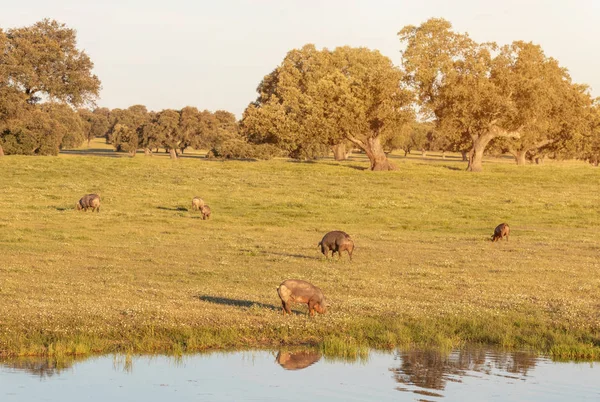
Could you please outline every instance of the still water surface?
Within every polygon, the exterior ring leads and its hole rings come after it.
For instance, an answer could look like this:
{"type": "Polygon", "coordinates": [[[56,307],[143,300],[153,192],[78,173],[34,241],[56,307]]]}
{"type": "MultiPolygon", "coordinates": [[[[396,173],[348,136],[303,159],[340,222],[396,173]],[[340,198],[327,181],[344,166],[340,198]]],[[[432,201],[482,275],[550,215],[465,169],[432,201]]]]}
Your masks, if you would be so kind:
{"type": "Polygon", "coordinates": [[[502,353],[486,350],[460,350],[449,354],[432,351],[398,351],[394,353],[371,352],[368,359],[351,362],[328,359],[313,351],[272,352],[264,351],[199,354],[178,358],[162,356],[144,356],[128,358],[121,356],[106,356],[71,362],[58,366],[46,360],[24,359],[0,362],[0,401],[202,401],[488,401],[600,401],[600,364],[590,363],[557,362],[524,353],[502,353]]]}

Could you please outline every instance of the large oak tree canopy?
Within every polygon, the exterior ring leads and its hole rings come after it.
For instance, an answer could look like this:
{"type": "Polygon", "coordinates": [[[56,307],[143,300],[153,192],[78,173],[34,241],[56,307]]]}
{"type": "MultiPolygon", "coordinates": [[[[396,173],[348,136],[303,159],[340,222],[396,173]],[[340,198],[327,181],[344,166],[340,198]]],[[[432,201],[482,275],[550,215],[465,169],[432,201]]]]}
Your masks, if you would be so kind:
{"type": "Polygon", "coordinates": [[[56,21],[46,19],[30,26],[0,31],[0,156],[4,148],[8,153],[35,154],[56,154],[60,147],[79,145],[85,138],[85,126],[76,120],[80,118],[73,108],[93,103],[100,91],[100,81],[92,72],[93,64],[87,54],[77,48],[75,31],[56,21]]]}
{"type": "Polygon", "coordinates": [[[363,48],[339,47],[332,51],[326,49],[318,50],[312,45],[306,45],[302,49],[290,51],[280,66],[264,78],[257,90],[259,94],[255,102],[250,104],[243,115],[242,130],[251,142],[274,144],[287,151],[290,156],[298,158],[310,158],[322,155],[332,146],[348,141],[363,149],[369,157],[372,170],[390,170],[395,168],[388,160],[382,146],[383,139],[398,130],[411,119],[411,93],[401,87],[402,72],[386,57],[375,51],[363,48]]]}
{"type": "Polygon", "coordinates": [[[75,31],[56,21],[46,19],[28,27],[11,29],[7,31],[8,43],[7,51],[11,57],[9,69],[9,84],[26,94],[28,102],[37,104],[42,98],[47,98],[52,101],[59,101],[75,106],[79,106],[92,101],[97,97],[100,87],[100,80],[91,72],[93,64],[87,54],[76,47],[77,43],[75,31]]]}
{"type": "Polygon", "coordinates": [[[407,44],[402,56],[406,84],[415,91],[421,111],[436,121],[442,132],[456,133],[471,143],[468,171],[481,171],[483,154],[488,144],[495,138],[506,138],[515,150],[523,152],[551,143],[556,135],[564,134],[561,128],[566,120],[578,119],[577,115],[569,112],[564,106],[564,99],[580,94],[585,97],[579,88],[572,83],[566,69],[560,67],[557,61],[546,56],[540,47],[531,43],[517,41],[499,48],[495,43],[476,43],[468,35],[454,32],[449,22],[442,19],[431,19],[418,26],[407,26],[398,33],[401,41],[407,44]]]}

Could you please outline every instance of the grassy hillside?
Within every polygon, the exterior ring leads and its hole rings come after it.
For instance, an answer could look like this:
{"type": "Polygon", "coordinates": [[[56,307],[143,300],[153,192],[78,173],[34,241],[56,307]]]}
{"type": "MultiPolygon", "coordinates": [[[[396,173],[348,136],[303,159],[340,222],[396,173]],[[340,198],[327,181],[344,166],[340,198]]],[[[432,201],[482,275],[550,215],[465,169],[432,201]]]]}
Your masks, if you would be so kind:
{"type": "Polygon", "coordinates": [[[313,344],[332,354],[355,353],[365,347],[387,347],[423,344],[449,347],[471,342],[530,349],[565,358],[600,358],[600,170],[584,164],[564,163],[518,167],[509,160],[488,161],[482,174],[465,173],[463,161],[394,157],[400,170],[383,174],[366,171],[369,162],[361,156],[341,163],[326,159],[317,163],[212,161],[193,156],[173,162],[164,157],[113,158],[100,156],[62,155],[58,157],[0,157],[0,350],[2,354],[63,354],[120,351],[143,352],[180,352],[226,347],[313,344]],[[332,305],[327,314],[308,319],[305,306],[296,306],[297,315],[282,317],[276,286],[287,278],[305,279],[321,287],[332,305]],[[328,230],[345,230],[356,240],[355,260],[327,261],[315,246],[328,230]],[[81,195],[97,191],[102,197],[101,213],[79,212],[73,208],[81,195]],[[496,225],[506,220],[512,227],[510,242],[492,243],[488,240],[496,225]],[[207,222],[191,209],[191,198],[199,194],[214,211],[207,222]]]}

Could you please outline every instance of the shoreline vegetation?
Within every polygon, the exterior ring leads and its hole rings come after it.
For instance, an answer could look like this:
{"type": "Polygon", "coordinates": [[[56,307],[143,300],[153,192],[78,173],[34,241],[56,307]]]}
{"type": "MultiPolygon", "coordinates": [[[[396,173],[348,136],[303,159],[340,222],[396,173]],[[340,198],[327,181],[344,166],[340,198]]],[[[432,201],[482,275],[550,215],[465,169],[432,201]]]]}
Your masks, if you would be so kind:
{"type": "MultiPolygon", "coordinates": [[[[367,171],[370,161],[360,153],[341,163],[328,158],[309,163],[293,163],[282,158],[269,161],[209,161],[193,153],[174,162],[164,158],[120,158],[89,156],[85,148],[52,157],[5,156],[0,163],[0,357],[41,356],[56,358],[112,353],[157,353],[184,354],[214,349],[294,347],[302,345],[317,348],[326,356],[355,359],[373,349],[432,347],[446,350],[472,344],[541,353],[556,359],[600,360],[600,244],[597,231],[600,226],[599,170],[583,162],[568,161],[516,167],[512,159],[486,158],[486,171],[475,175],[466,172],[458,154],[445,158],[389,155],[399,170],[383,174],[367,171]],[[305,306],[295,305],[291,316],[282,316],[276,286],[290,278],[307,280],[321,288],[331,305],[326,314],[308,318],[305,306]],[[355,241],[354,259],[326,260],[315,245],[329,230],[345,230],[355,241]],[[103,201],[100,213],[75,211],[75,203],[85,193],[98,193],[103,201]],[[214,213],[206,222],[190,207],[193,196],[203,197],[214,213]],[[511,225],[511,240],[492,243],[489,236],[502,221],[511,225]]],[[[103,148],[99,138],[92,146],[103,148]]]]}

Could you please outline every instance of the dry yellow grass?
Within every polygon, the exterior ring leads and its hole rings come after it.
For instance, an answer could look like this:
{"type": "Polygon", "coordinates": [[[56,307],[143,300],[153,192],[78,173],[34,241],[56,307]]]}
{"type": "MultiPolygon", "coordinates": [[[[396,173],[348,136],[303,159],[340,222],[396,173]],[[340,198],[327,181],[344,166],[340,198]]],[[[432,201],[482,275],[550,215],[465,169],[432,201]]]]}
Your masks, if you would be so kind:
{"type": "Polygon", "coordinates": [[[341,164],[327,159],[316,163],[211,161],[194,157],[173,161],[160,157],[115,158],[65,155],[57,157],[0,157],[0,354],[85,354],[95,352],[189,352],[211,348],[311,344],[340,355],[355,353],[363,348],[423,344],[451,347],[470,342],[536,350],[560,357],[600,358],[600,171],[581,163],[556,163],[518,168],[509,161],[489,160],[482,175],[464,172],[462,161],[395,157],[399,171],[378,174],[361,170],[369,165],[361,155],[341,164]],[[286,278],[304,279],[319,285],[333,305],[326,315],[309,319],[303,306],[294,307],[299,314],[283,318],[275,287],[286,278]],[[315,247],[324,233],[334,229],[346,230],[357,243],[353,261],[326,261],[315,247]],[[102,199],[101,213],[75,211],[75,202],[85,193],[98,192],[102,199]],[[191,210],[191,198],[199,194],[214,211],[210,220],[203,221],[199,213],[191,210]],[[505,220],[512,226],[510,242],[489,242],[494,227],[505,220]]]}

